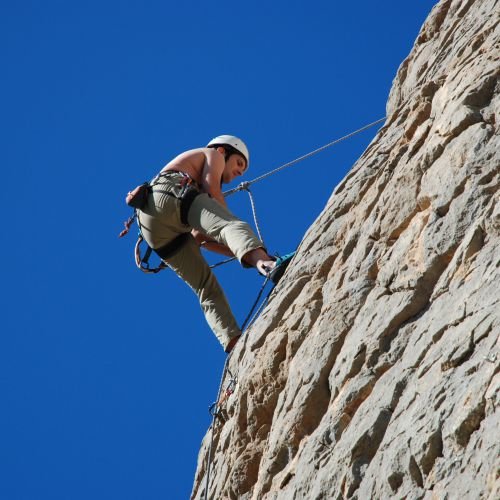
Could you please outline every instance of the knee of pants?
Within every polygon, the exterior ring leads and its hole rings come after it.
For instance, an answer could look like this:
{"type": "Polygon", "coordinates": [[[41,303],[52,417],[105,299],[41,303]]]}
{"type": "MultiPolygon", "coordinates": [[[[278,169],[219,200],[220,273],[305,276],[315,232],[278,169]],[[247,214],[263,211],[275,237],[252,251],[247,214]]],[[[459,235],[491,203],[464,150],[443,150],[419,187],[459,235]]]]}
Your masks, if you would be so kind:
{"type": "Polygon", "coordinates": [[[223,241],[232,251],[240,262],[241,262],[244,255],[250,251],[264,246],[263,244],[255,234],[251,228],[246,222],[239,220],[235,220],[228,223],[221,232],[220,236],[223,241]]]}

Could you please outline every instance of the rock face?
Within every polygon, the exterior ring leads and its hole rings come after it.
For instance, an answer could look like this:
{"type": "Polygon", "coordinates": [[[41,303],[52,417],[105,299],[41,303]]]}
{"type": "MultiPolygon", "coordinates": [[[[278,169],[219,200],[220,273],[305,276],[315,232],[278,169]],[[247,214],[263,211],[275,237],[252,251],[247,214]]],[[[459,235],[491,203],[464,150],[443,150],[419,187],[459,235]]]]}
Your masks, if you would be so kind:
{"type": "MultiPolygon", "coordinates": [[[[223,404],[227,419],[214,425],[209,499],[403,499],[500,499],[500,419],[499,402],[500,373],[500,206],[498,199],[500,170],[499,109],[500,5],[496,0],[443,0],[435,6],[420,33],[412,51],[397,73],[387,106],[387,121],[369,147],[338,187],[299,247],[298,253],[257,322],[237,345],[228,367],[239,378],[236,390],[223,404]]],[[[210,429],[201,448],[192,498],[204,499],[207,455],[211,434],[210,429]]]]}

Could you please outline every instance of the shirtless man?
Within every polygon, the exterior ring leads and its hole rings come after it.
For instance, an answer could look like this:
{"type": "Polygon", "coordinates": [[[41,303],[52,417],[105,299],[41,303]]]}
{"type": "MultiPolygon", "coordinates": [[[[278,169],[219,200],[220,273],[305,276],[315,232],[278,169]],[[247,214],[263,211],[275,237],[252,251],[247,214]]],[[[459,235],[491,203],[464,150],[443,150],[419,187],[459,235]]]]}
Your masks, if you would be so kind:
{"type": "Polygon", "coordinates": [[[228,183],[240,176],[248,169],[249,155],[246,145],[237,137],[224,135],[214,138],[206,147],[186,151],[169,162],[151,183],[152,188],[146,204],[138,213],[138,222],[145,240],[163,259],[197,294],[206,320],[227,353],[231,351],[241,334],[222,289],[200,251],[200,246],[212,251],[237,258],[243,265],[255,267],[262,275],[267,275],[275,267],[275,259],[267,254],[262,243],[256,236],[248,224],[238,219],[228,210],[221,188],[222,184],[228,183]],[[165,259],[162,255],[162,249],[168,248],[180,235],[185,235],[180,246],[172,256],[170,251],[165,259]]]}

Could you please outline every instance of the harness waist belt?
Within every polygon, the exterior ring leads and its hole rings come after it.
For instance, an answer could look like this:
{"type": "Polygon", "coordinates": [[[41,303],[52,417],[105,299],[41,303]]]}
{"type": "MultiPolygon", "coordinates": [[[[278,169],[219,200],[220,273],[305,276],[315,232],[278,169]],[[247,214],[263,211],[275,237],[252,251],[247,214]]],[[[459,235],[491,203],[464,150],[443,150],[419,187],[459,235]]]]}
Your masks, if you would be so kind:
{"type": "Polygon", "coordinates": [[[195,199],[200,193],[196,188],[190,187],[185,193],[181,199],[180,210],[180,218],[182,223],[187,226],[189,225],[188,220],[188,214],[192,204],[195,199]]]}
{"type": "Polygon", "coordinates": [[[178,197],[174,194],[167,191],[165,193],[180,199],[180,217],[182,224],[189,227],[188,218],[188,214],[192,204],[195,199],[200,193],[198,186],[189,175],[183,172],[174,170],[168,170],[159,174],[155,180],[151,185],[154,188],[156,181],[162,177],[167,177],[173,174],[181,174],[187,182],[182,184],[184,187],[180,196],[178,197]]]}

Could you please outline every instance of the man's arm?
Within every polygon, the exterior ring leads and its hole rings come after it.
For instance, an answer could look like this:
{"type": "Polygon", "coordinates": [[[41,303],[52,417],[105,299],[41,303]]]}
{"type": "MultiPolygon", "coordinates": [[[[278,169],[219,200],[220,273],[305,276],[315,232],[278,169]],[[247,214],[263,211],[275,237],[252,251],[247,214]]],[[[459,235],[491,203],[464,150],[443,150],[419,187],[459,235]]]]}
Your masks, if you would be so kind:
{"type": "Polygon", "coordinates": [[[230,257],[234,257],[234,255],[229,248],[225,245],[221,244],[217,242],[212,238],[194,229],[191,232],[197,244],[207,250],[230,257]]]}
{"type": "Polygon", "coordinates": [[[225,166],[225,160],[223,155],[214,149],[207,149],[205,152],[205,160],[201,176],[201,186],[203,191],[207,193],[225,207],[227,207],[221,188],[221,181],[225,166]]]}
{"type": "MultiPolygon", "coordinates": [[[[215,149],[209,148],[204,150],[205,160],[201,174],[201,187],[202,191],[207,193],[224,207],[227,207],[221,188],[221,181],[225,166],[225,157],[215,149]]],[[[227,256],[232,257],[234,256],[230,249],[225,245],[218,243],[212,238],[194,229],[193,228],[192,234],[198,245],[207,250],[227,256]]]]}

